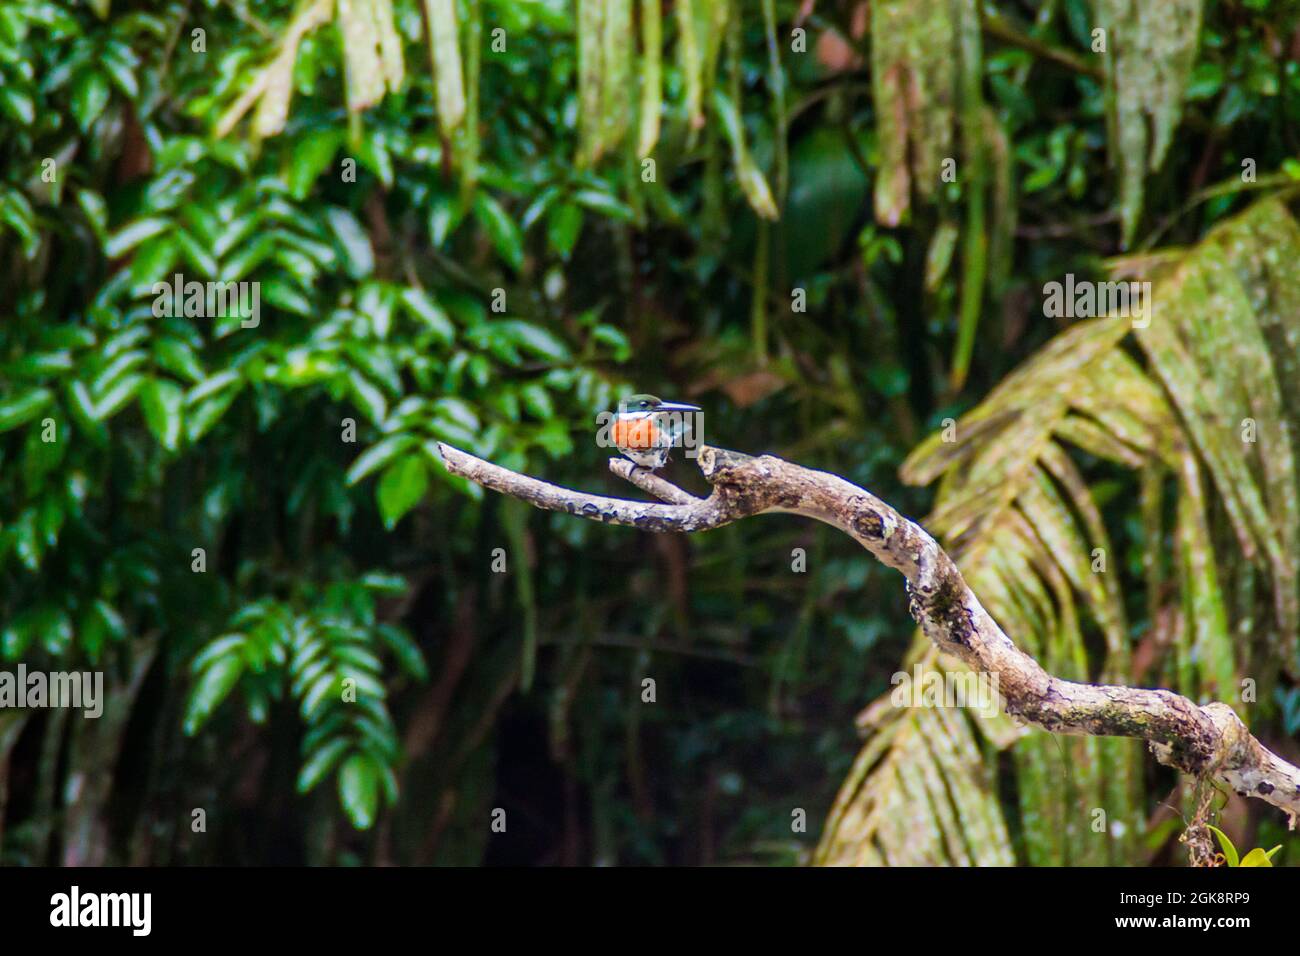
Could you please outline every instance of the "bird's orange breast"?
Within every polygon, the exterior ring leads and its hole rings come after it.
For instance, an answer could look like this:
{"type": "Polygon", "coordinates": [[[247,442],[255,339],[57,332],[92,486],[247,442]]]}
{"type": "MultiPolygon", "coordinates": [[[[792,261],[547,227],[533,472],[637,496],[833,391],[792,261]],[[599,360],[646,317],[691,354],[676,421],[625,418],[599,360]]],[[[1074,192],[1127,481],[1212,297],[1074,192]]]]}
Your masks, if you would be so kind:
{"type": "Polygon", "coordinates": [[[622,420],[614,422],[612,430],[612,438],[616,446],[623,448],[640,449],[647,449],[655,447],[656,429],[652,419],[646,418],[637,420],[622,420]]]}

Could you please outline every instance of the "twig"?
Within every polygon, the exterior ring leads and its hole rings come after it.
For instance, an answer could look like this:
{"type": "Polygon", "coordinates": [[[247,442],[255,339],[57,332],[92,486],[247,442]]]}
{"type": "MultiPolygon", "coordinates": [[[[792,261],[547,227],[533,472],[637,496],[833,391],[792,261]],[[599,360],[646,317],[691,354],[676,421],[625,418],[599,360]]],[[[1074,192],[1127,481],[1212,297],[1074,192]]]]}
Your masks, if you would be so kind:
{"type": "Polygon", "coordinates": [[[611,472],[637,486],[667,503],[681,505],[698,503],[704,500],[686,491],[646,469],[636,465],[627,458],[618,457],[609,459],[609,467],[611,472]]]}
{"type": "Polygon", "coordinates": [[[1300,815],[1300,771],[1257,741],[1229,706],[1215,702],[1202,707],[1173,691],[1078,683],[1055,678],[1010,640],[970,590],[952,559],[925,530],[861,487],[833,474],[809,469],[772,456],[754,457],[708,446],[700,448],[697,462],[713,490],[707,499],[667,491],[671,483],[612,464],[611,469],[653,493],[678,498],[681,504],[646,503],[580,493],[514,472],[442,443],[438,445],[448,471],[543,509],[658,532],[690,532],[713,529],[759,513],[792,512],[822,521],[848,534],[883,563],[905,575],[911,614],[934,645],[975,669],[993,676],[1008,714],[1053,733],[1144,738],[1159,761],[1199,779],[1214,777],[1242,795],[1257,797],[1285,811],[1293,830],[1300,815]]]}
{"type": "Polygon", "coordinates": [[[1160,224],[1140,244],[1137,251],[1146,251],[1152,249],[1162,236],[1179,220],[1201,204],[1215,198],[1253,191],[1278,189],[1281,196],[1295,191],[1295,180],[1284,171],[1266,175],[1252,182],[1244,182],[1235,177],[1209,187],[1204,188],[1195,193],[1178,208],[1164,218],[1160,224]]]}
{"type": "Polygon", "coordinates": [[[1058,63],[1100,81],[1106,77],[1102,68],[1065,49],[1053,46],[1027,34],[1021,32],[1008,21],[987,7],[984,13],[982,26],[983,32],[992,37],[1058,63]]]}

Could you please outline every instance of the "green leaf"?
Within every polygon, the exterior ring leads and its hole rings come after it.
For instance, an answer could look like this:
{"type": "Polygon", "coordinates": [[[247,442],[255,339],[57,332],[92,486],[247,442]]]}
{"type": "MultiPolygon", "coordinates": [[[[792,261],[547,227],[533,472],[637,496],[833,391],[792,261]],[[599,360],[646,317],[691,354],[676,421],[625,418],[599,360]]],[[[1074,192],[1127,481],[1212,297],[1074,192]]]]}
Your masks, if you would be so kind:
{"type": "MultiPolygon", "coordinates": [[[[396,288],[388,283],[370,282],[363,285],[358,293],[355,310],[369,321],[375,337],[382,341],[387,339],[392,327],[392,316],[395,305],[396,295],[396,288]]],[[[361,361],[363,356],[372,356],[376,353],[368,351],[354,354],[356,360],[361,361]]]]}
{"type": "Polygon", "coordinates": [[[592,340],[612,347],[614,361],[620,363],[626,362],[631,354],[631,345],[625,333],[615,326],[600,324],[593,329],[591,335],[592,340]]]}
{"type": "Polygon", "coordinates": [[[119,258],[134,247],[172,227],[171,221],[164,218],[147,218],[129,223],[109,236],[104,245],[104,254],[111,259],[119,258]]]}
{"type": "Polygon", "coordinates": [[[517,272],[523,264],[523,238],[518,226],[500,204],[493,197],[481,192],[475,199],[474,208],[475,217],[486,233],[493,246],[501,256],[517,272]]]}
{"type": "Polygon", "coordinates": [[[74,83],[72,91],[71,110],[82,132],[86,132],[107,106],[111,93],[108,79],[96,69],[88,69],[80,74],[74,83]]]}
{"type": "Polygon", "coordinates": [[[179,446],[182,433],[182,410],[184,402],[184,392],[180,386],[170,380],[155,378],[149,380],[141,390],[140,397],[146,425],[160,444],[169,451],[175,451],[179,446]]]}
{"type": "Polygon", "coordinates": [[[575,246],[583,224],[583,210],[573,203],[559,203],[551,212],[547,221],[547,235],[548,247],[561,258],[567,260],[575,246]]]}
{"type": "Polygon", "coordinates": [[[185,418],[186,439],[191,442],[197,441],[212,428],[233,402],[239,393],[239,388],[231,388],[202,400],[191,408],[185,418]]]}
{"type": "Polygon", "coordinates": [[[43,608],[38,627],[44,650],[52,657],[58,657],[66,653],[72,643],[73,635],[73,627],[67,613],[49,608],[43,608]]]}
{"type": "Polygon", "coordinates": [[[538,325],[521,320],[506,320],[494,324],[515,344],[538,356],[557,362],[567,361],[571,356],[566,344],[554,334],[538,325]]]}
{"type": "Polygon", "coordinates": [[[239,371],[232,369],[227,369],[204,379],[186,394],[186,404],[192,406],[217,393],[225,390],[230,386],[240,382],[241,378],[239,371]]]}
{"type": "Polygon", "coordinates": [[[735,171],[742,190],[754,211],[764,218],[775,220],[780,215],[768,184],[746,147],[743,124],[735,105],[721,90],[714,92],[715,109],[725,133],[732,146],[735,171]]]}
{"type": "Polygon", "coordinates": [[[570,437],[568,425],[559,419],[551,419],[534,436],[535,442],[544,449],[552,459],[561,459],[571,454],[573,450],[573,443],[570,437]]]}
{"type": "Polygon", "coordinates": [[[441,247],[463,219],[464,207],[458,196],[439,194],[432,197],[429,207],[428,222],[430,238],[435,247],[441,247]]]}
{"type": "Polygon", "coordinates": [[[347,485],[354,485],[370,474],[389,463],[394,457],[417,443],[416,437],[408,434],[394,434],[386,437],[359,455],[350,467],[346,475],[347,485]]]}
{"type": "Polygon", "coordinates": [[[399,574],[375,571],[364,574],[360,580],[367,589],[391,596],[396,596],[406,593],[409,589],[409,585],[405,577],[399,574]]]}
{"type": "Polygon", "coordinates": [[[1258,847],[1251,850],[1240,862],[1239,866],[1243,868],[1248,867],[1273,867],[1272,858],[1281,848],[1281,845],[1277,845],[1272,849],[1266,852],[1262,848],[1258,847]]]}
{"type": "Polygon", "coordinates": [[[0,432],[11,430],[33,420],[52,400],[53,394],[47,388],[37,388],[17,396],[0,401],[0,432]]]}
{"type": "Polygon", "coordinates": [[[359,752],[348,758],[339,772],[338,781],[339,796],[344,809],[355,828],[361,830],[367,829],[374,823],[378,802],[379,775],[378,768],[372,758],[359,752]]]}
{"type": "Polygon", "coordinates": [[[24,485],[29,495],[34,495],[41,489],[46,478],[62,462],[68,446],[66,426],[65,422],[54,420],[52,435],[43,425],[28,429],[21,458],[24,485]]]}
{"type": "Polygon", "coordinates": [[[369,237],[360,223],[349,211],[335,206],[326,211],[326,219],[344,253],[345,258],[344,265],[347,272],[353,279],[360,279],[369,275],[374,269],[374,254],[369,237]]]}
{"type": "Polygon", "coordinates": [[[449,344],[455,339],[455,329],[443,308],[425,290],[414,288],[405,288],[400,297],[410,314],[419,320],[436,335],[442,344],[449,344]]]}
{"type": "Polygon", "coordinates": [[[208,669],[218,659],[234,655],[236,651],[245,647],[249,640],[243,633],[229,633],[213,639],[194,657],[190,664],[190,671],[197,675],[208,669]]]}
{"type": "Polygon", "coordinates": [[[153,289],[155,277],[171,275],[182,251],[174,236],[174,232],[154,238],[142,244],[135,252],[130,267],[130,275],[134,286],[153,289]]]}
{"type": "Polygon", "coordinates": [[[182,339],[167,337],[159,340],[154,347],[154,357],[159,366],[175,375],[187,379],[193,384],[203,381],[206,374],[192,346],[182,339]]]}
{"type": "Polygon", "coordinates": [[[447,419],[469,432],[476,432],[480,430],[481,424],[479,417],[472,406],[461,398],[446,396],[436,402],[434,408],[437,415],[447,419]]]}
{"type": "Polygon", "coordinates": [[[110,638],[119,640],[125,632],[125,623],[117,611],[101,599],[97,599],[92,605],[83,612],[78,629],[79,644],[92,663],[98,663],[104,647],[110,638]]]}
{"type": "MultiPolygon", "coordinates": [[[[405,671],[416,679],[423,680],[428,676],[427,666],[420,648],[410,637],[404,629],[391,625],[380,625],[378,631],[385,644],[393,653],[405,671]]],[[[405,589],[405,581],[402,588],[405,589]]]]}
{"type": "Polygon", "coordinates": [[[244,661],[240,656],[231,655],[217,658],[202,674],[192,690],[186,708],[184,720],[184,733],[188,736],[194,735],[234,687],[244,669],[244,661]]]}
{"type": "MultiPolygon", "coordinates": [[[[103,395],[127,373],[136,369],[149,357],[143,349],[129,347],[133,342],[125,336],[117,337],[105,347],[105,357],[112,355],[112,359],[91,382],[91,394],[103,395]]],[[[147,329],[141,328],[141,337],[147,333],[147,329]]]]}
{"type": "Polygon", "coordinates": [[[381,516],[387,529],[392,530],[404,515],[420,501],[427,489],[429,477],[427,467],[422,457],[416,454],[408,454],[386,469],[377,487],[376,496],[381,516]]]}
{"type": "Polygon", "coordinates": [[[12,87],[2,87],[0,91],[0,109],[14,119],[25,126],[31,126],[35,119],[35,106],[32,98],[25,93],[12,87]]]}
{"type": "MultiPolygon", "coordinates": [[[[124,95],[133,100],[138,97],[139,90],[133,67],[138,66],[138,60],[124,44],[113,43],[105,50],[100,63],[106,74],[124,95]]],[[[102,5],[107,8],[106,0],[102,5]]]]}
{"type": "Polygon", "coordinates": [[[362,166],[370,170],[378,178],[385,188],[392,188],[394,173],[392,159],[383,135],[371,127],[371,134],[362,138],[361,142],[356,145],[357,156],[362,166]]]}
{"type": "Polygon", "coordinates": [[[22,565],[32,572],[39,570],[41,559],[44,551],[38,529],[36,510],[27,509],[9,531],[13,535],[15,551],[22,565]]]}
{"type": "Polygon", "coordinates": [[[561,190],[556,186],[552,185],[544,189],[530,204],[520,218],[520,226],[525,231],[529,230],[542,216],[548,212],[561,197],[561,190]]]}
{"type": "Polygon", "coordinates": [[[238,245],[225,260],[221,272],[227,281],[239,281],[249,274],[276,251],[277,245],[275,238],[269,235],[263,235],[246,244],[238,245]]]}
{"type": "Polygon", "coordinates": [[[107,234],[107,223],[108,219],[107,206],[102,194],[85,188],[76,190],[76,199],[101,244],[105,241],[107,234]]]}
{"type": "Polygon", "coordinates": [[[130,373],[120,377],[107,390],[96,403],[96,413],[101,420],[110,418],[125,407],[136,395],[144,382],[144,376],[136,373],[130,373]]]}
{"type": "Polygon", "coordinates": [[[315,182],[329,165],[344,137],[343,131],[332,126],[311,132],[297,140],[288,160],[287,181],[293,198],[300,201],[307,196],[315,182]]]}
{"type": "Polygon", "coordinates": [[[107,430],[100,420],[95,404],[85,383],[79,380],[75,380],[67,387],[66,394],[69,409],[80,428],[98,444],[103,444],[108,438],[107,430]]]}
{"type": "Polygon", "coordinates": [[[374,424],[381,425],[387,416],[387,403],[382,391],[357,370],[351,370],[348,375],[348,380],[352,395],[357,404],[374,424]]]}
{"type": "Polygon", "coordinates": [[[39,378],[71,371],[74,365],[71,353],[65,349],[49,352],[35,352],[27,354],[9,366],[16,376],[39,378]]]}
{"type": "Polygon", "coordinates": [[[296,785],[299,793],[306,793],[313,789],[331,770],[351,745],[351,741],[345,737],[333,739],[316,749],[300,769],[296,785]]]}
{"type": "Polygon", "coordinates": [[[532,416],[545,422],[555,416],[555,410],[550,394],[541,383],[531,383],[520,389],[520,396],[525,407],[532,416]]]}
{"type": "Polygon", "coordinates": [[[277,279],[269,279],[261,283],[261,297],[270,305],[276,308],[310,318],[316,314],[316,305],[292,283],[277,279]]]}
{"type": "Polygon", "coordinates": [[[635,220],[635,214],[631,208],[607,193],[591,189],[577,191],[573,196],[574,202],[587,209],[613,219],[625,222],[631,222],[635,220]]]}
{"type": "Polygon", "coordinates": [[[38,612],[32,609],[19,614],[0,633],[0,658],[11,661],[19,659],[30,644],[34,635],[38,612]]]}
{"type": "Polygon", "coordinates": [[[311,720],[317,712],[331,691],[338,691],[340,688],[338,675],[329,666],[329,661],[322,660],[309,689],[302,695],[300,711],[304,719],[311,720]]]}

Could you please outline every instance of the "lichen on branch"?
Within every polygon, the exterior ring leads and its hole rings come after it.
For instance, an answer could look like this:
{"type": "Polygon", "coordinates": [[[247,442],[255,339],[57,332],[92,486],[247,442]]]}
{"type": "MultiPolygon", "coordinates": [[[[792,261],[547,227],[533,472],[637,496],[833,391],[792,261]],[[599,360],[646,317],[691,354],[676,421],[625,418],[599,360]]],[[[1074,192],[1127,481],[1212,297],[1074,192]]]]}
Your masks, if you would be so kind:
{"type": "Polygon", "coordinates": [[[712,529],[761,513],[793,513],[820,520],[848,534],[880,561],[904,575],[911,614],[932,643],[976,670],[992,675],[1008,715],[1053,733],[1145,739],[1159,761],[1199,779],[1214,778],[1241,794],[1259,798],[1284,811],[1293,830],[1300,819],[1300,770],[1264,747],[1228,705],[1215,702],[1202,707],[1173,691],[1071,682],[1051,676],[1004,633],[969,587],[949,554],[922,528],[861,487],[833,474],[814,470],[768,455],[754,457],[705,445],[696,460],[713,490],[707,498],[697,497],[623,459],[611,459],[611,471],[669,503],[655,503],[608,497],[571,490],[503,468],[441,442],[439,448],[447,471],[540,508],[655,532],[692,532],[712,529]]]}

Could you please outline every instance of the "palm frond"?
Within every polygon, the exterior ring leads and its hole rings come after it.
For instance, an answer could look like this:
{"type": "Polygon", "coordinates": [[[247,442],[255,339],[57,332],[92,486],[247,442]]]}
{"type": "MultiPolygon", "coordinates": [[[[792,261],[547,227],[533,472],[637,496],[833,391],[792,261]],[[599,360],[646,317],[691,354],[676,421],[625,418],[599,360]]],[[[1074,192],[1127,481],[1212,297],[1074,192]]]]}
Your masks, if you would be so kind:
{"type": "MultiPolygon", "coordinates": [[[[887,694],[866,710],[865,722],[875,723],[874,732],[857,759],[835,802],[814,860],[819,865],[902,865],[1006,866],[1014,863],[1004,819],[981,755],[979,739],[965,713],[951,708],[897,708],[887,694]]],[[[936,654],[929,653],[922,664],[934,667],[936,654]]]]}
{"type": "MultiPolygon", "coordinates": [[[[1268,577],[1274,624],[1262,636],[1293,677],[1297,672],[1297,563],[1300,557],[1295,454],[1300,390],[1300,227],[1277,198],[1261,202],[1213,230],[1191,250],[1150,260],[1154,313],[1145,324],[1117,316],[1081,321],[1057,336],[955,425],[923,441],[902,467],[904,481],[939,485],[928,526],[953,553],[972,588],[1001,626],[1054,673],[1072,680],[1132,682],[1135,677],[1120,578],[1128,572],[1111,543],[1088,468],[1134,472],[1140,492],[1142,567],[1150,625],[1169,637],[1157,671],[1143,675],[1200,700],[1230,697],[1250,650],[1232,633],[1226,584],[1251,567],[1268,577]],[[1098,631],[1105,651],[1090,655],[1085,634],[1098,631]],[[1162,558],[1172,538],[1175,559],[1167,577],[1162,558]],[[1127,350],[1131,334],[1146,360],[1146,368],[1127,350]],[[1166,527],[1165,500],[1173,493],[1172,526],[1166,527]]],[[[1052,738],[1035,734],[992,742],[995,750],[1011,746],[1022,825],[1020,852],[1031,863],[1105,864],[1132,861],[1145,820],[1141,747],[1131,740],[1052,738]]],[[[841,793],[818,858],[822,862],[954,859],[942,814],[908,795],[906,763],[924,761],[934,733],[952,733],[950,742],[979,762],[969,727],[947,715],[908,711],[882,718],[841,793]],[[889,808],[908,816],[887,824],[878,817],[889,808]]],[[[938,768],[975,781],[991,771],[962,763],[938,768]]]]}

